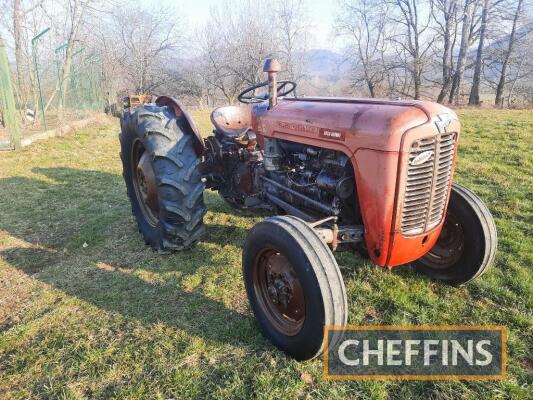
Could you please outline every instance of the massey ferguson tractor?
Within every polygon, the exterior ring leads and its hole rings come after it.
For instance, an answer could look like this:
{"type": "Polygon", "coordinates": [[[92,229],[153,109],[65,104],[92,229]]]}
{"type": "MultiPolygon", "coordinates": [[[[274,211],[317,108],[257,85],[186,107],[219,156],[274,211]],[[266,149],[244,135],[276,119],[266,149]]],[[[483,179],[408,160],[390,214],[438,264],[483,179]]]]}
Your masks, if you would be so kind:
{"type": "Polygon", "coordinates": [[[176,99],[165,95],[136,108],[122,118],[120,138],[124,177],[133,213],[146,243],[159,252],[191,249],[206,231],[203,221],[206,210],[203,197],[204,189],[216,190],[225,202],[238,212],[275,214],[256,225],[249,231],[244,244],[242,262],[245,285],[250,304],[263,334],[277,347],[298,360],[311,359],[323,353],[324,325],[346,325],[348,312],[345,285],[333,253],[339,250],[356,251],[368,257],[377,265],[388,269],[410,263],[416,270],[433,278],[455,284],[465,283],[483,274],[494,259],[497,243],[495,223],[488,209],[477,196],[465,187],[452,183],[461,125],[452,110],[432,102],[295,96],[296,82],[276,79],[281,65],[271,58],[263,65],[269,80],[244,90],[237,99],[247,106],[226,106],[215,109],[210,116],[215,130],[210,136],[202,137],[190,115],[176,99]]]}

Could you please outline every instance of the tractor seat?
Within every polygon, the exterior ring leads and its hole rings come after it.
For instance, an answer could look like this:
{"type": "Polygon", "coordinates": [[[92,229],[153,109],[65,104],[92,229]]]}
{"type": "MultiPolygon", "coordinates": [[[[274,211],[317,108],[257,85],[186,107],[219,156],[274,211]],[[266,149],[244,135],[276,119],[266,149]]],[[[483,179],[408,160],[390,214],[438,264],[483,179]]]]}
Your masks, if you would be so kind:
{"type": "Polygon", "coordinates": [[[244,133],[251,128],[251,114],[248,107],[232,106],[225,106],[214,109],[211,115],[211,120],[217,131],[228,137],[233,138],[239,137],[244,133]]]}

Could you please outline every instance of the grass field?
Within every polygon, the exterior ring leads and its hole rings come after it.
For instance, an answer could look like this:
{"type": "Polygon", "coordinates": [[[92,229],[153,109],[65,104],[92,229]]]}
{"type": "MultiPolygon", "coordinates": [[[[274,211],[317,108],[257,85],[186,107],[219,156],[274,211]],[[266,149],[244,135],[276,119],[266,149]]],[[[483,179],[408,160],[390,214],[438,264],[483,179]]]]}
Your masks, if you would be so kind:
{"type": "MultiPolygon", "coordinates": [[[[146,248],[134,224],[121,175],[116,123],[43,142],[17,152],[0,153],[0,399],[53,398],[77,399],[146,398],[213,398],[412,399],[448,399],[531,398],[533,379],[533,113],[529,111],[468,110],[459,112],[464,127],[456,180],[474,190],[488,205],[496,219],[499,235],[499,249],[494,267],[478,281],[457,289],[419,277],[407,266],[387,272],[347,253],[336,254],[347,286],[350,324],[447,324],[506,325],[508,329],[508,375],[506,381],[373,381],[330,382],[322,379],[322,359],[298,364],[277,351],[261,336],[248,307],[241,275],[241,246],[248,230],[261,219],[237,216],[213,192],[206,192],[208,236],[194,250],[161,257],[146,248]]],[[[195,114],[204,133],[211,131],[206,113],[195,114]]]]}

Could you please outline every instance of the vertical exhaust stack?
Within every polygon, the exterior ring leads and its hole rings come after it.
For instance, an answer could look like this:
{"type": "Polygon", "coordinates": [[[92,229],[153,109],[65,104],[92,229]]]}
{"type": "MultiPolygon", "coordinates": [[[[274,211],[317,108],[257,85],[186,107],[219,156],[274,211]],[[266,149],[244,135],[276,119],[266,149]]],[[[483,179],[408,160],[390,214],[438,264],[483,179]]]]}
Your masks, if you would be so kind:
{"type": "Polygon", "coordinates": [[[281,66],[279,62],[275,59],[267,58],[264,64],[263,71],[268,73],[268,80],[269,84],[268,88],[269,92],[269,110],[276,106],[277,102],[277,73],[281,70],[281,66]]]}

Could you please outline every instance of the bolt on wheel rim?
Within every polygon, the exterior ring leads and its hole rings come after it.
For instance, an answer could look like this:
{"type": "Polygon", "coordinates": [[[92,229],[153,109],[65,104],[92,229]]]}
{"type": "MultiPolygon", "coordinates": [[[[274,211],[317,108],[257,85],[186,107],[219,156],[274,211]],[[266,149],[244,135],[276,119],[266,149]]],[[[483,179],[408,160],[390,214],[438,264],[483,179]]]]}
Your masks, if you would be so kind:
{"type": "Polygon", "coordinates": [[[155,175],[149,155],[140,141],[137,139],[132,148],[132,166],[131,173],[136,196],[145,220],[152,226],[156,226],[158,222],[159,202],[155,175]]]}
{"type": "Polygon", "coordinates": [[[254,268],[253,281],[257,299],[262,312],[276,329],[287,336],[294,336],[301,330],[305,317],[305,301],[304,292],[296,272],[288,260],[284,255],[273,249],[265,249],[258,254],[254,261],[254,268]]]}

